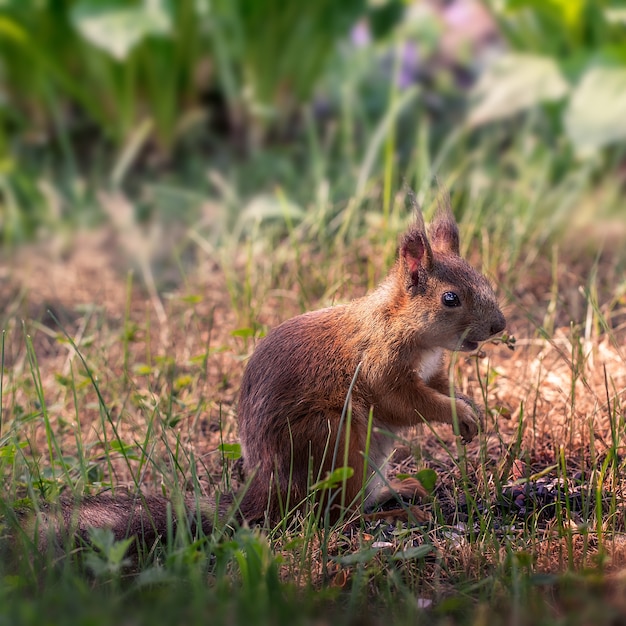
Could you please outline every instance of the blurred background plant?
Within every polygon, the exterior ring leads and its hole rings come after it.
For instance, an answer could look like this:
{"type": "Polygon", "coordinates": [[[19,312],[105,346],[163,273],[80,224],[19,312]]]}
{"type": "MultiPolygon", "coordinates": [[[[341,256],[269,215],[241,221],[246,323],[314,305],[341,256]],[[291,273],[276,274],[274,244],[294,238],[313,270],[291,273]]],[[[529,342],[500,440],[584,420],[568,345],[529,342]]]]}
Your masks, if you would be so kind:
{"type": "Polygon", "coordinates": [[[592,154],[601,148],[623,141],[626,137],[626,8],[622,1],[562,0],[486,0],[508,49],[483,74],[476,88],[476,102],[470,116],[470,123],[476,125],[512,116],[544,103],[552,105],[553,113],[549,121],[550,139],[554,141],[563,133],[578,153],[584,156],[592,154]]]}
{"type": "Polygon", "coordinates": [[[615,0],[461,0],[353,0],[306,3],[291,0],[1,0],[0,11],[0,235],[5,244],[13,244],[59,228],[98,224],[111,218],[101,191],[121,193],[129,199],[134,217],[141,224],[153,217],[185,222],[213,243],[226,233],[245,234],[253,224],[278,225],[278,232],[301,223],[328,237],[355,234],[380,213],[388,224],[396,192],[404,180],[422,195],[435,174],[452,187],[456,206],[468,198],[487,207],[507,197],[509,181],[521,186],[532,209],[523,216],[506,214],[506,201],[498,210],[506,223],[550,233],[573,205],[553,210],[537,194],[552,184],[587,189],[613,172],[605,205],[612,205],[623,180],[626,97],[626,3],[615,0]]]}

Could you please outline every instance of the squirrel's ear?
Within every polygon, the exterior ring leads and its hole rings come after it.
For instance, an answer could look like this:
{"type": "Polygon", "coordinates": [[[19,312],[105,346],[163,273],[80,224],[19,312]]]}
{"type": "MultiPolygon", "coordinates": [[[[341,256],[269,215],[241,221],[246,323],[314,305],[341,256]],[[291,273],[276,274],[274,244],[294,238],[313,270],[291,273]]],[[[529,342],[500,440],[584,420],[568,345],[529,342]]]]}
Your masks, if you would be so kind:
{"type": "Polygon", "coordinates": [[[444,197],[439,200],[437,210],[429,228],[430,240],[433,248],[441,252],[446,252],[459,255],[460,246],[459,241],[459,230],[453,215],[450,205],[449,195],[446,193],[444,197]]]}
{"type": "Polygon", "coordinates": [[[400,247],[400,256],[413,285],[418,283],[420,269],[430,270],[432,266],[432,251],[424,230],[422,221],[421,228],[419,222],[410,230],[403,237],[400,247]]]}

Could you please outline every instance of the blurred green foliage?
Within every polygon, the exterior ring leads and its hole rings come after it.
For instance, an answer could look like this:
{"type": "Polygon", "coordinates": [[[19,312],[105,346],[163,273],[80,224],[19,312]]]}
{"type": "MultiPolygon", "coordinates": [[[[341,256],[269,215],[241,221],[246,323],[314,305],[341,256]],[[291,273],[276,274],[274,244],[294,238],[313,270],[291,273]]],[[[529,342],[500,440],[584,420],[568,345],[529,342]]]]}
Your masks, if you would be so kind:
{"type": "Polygon", "coordinates": [[[308,99],[337,42],[367,10],[367,0],[322,0],[304,5],[296,0],[69,0],[5,0],[0,5],[0,44],[5,100],[2,113],[5,119],[4,146],[11,134],[5,127],[27,129],[31,133],[73,133],[81,126],[96,129],[117,144],[124,144],[143,119],[152,121],[157,147],[167,152],[204,109],[203,100],[217,91],[227,105],[226,114],[230,123],[267,125],[267,120],[279,120],[289,115],[296,105],[308,99]]]}
{"type": "Polygon", "coordinates": [[[366,221],[361,215],[374,206],[388,219],[393,193],[405,181],[418,187],[435,175],[448,174],[462,194],[474,185],[469,175],[503,178],[507,161],[523,164],[508,169],[525,185],[538,171],[546,171],[546,185],[574,178],[590,181],[587,156],[594,154],[593,174],[619,167],[626,130],[626,53],[624,2],[610,0],[485,0],[507,45],[488,65],[474,46],[453,59],[440,52],[447,4],[422,0],[319,0],[305,4],[299,0],[0,0],[0,240],[17,243],[68,218],[73,226],[108,219],[100,193],[106,187],[128,194],[136,219],[146,221],[154,214],[202,220],[200,207],[210,196],[226,214],[211,223],[212,238],[226,230],[240,234],[253,223],[289,220],[293,223],[315,218],[330,236],[352,234],[366,221]],[[525,154],[529,139],[536,143],[532,156],[525,154]],[[472,100],[467,95],[479,72],[472,100]]]}
{"type": "Polygon", "coordinates": [[[491,64],[476,87],[474,107],[470,115],[470,124],[477,125],[508,117],[543,103],[553,103],[557,110],[551,125],[551,140],[556,141],[563,132],[577,153],[586,157],[606,146],[626,139],[626,2],[620,0],[486,0],[509,48],[491,64]]]}
{"type": "Polygon", "coordinates": [[[245,152],[264,143],[271,134],[287,134],[303,103],[309,101],[324,71],[357,20],[367,16],[377,38],[386,35],[402,15],[403,0],[389,0],[370,7],[368,0],[322,0],[304,4],[297,0],[4,0],[0,1],[0,230],[5,240],[19,240],[37,225],[54,219],[65,205],[85,204],[74,187],[78,176],[120,183],[131,162],[141,156],[141,162],[166,164],[211,150],[216,163],[224,158],[212,148],[219,141],[225,150],[245,152]],[[43,210],[47,202],[38,183],[49,175],[61,189],[55,211],[43,210]],[[206,136],[213,136],[214,142],[207,148],[206,136]]]}

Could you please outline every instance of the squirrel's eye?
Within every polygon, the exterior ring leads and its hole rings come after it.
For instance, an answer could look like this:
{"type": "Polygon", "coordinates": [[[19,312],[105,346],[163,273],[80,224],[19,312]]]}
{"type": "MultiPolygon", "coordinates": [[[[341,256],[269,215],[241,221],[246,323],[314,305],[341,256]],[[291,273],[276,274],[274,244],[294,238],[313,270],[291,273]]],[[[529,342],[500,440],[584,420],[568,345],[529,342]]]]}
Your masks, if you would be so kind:
{"type": "Polygon", "coordinates": [[[448,291],[443,293],[442,298],[442,302],[444,306],[453,308],[454,307],[458,307],[462,305],[460,299],[456,293],[448,291]]]}

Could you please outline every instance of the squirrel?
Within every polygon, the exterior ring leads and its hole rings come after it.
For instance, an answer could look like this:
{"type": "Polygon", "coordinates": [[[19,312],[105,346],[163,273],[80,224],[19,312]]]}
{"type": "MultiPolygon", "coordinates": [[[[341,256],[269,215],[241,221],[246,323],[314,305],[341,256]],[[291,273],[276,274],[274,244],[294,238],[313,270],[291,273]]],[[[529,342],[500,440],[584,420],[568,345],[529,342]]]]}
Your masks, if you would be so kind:
{"type": "MultiPolygon", "coordinates": [[[[441,201],[427,231],[419,208],[413,222],[401,238],[395,263],[382,283],[369,294],[348,303],[298,315],[277,326],[260,341],[245,367],[239,395],[238,422],[245,472],[250,482],[241,495],[223,494],[218,503],[187,497],[183,503],[189,525],[211,533],[217,519],[226,519],[230,510],[237,522],[265,522],[275,526],[287,512],[301,508],[310,496],[311,486],[339,467],[351,468],[333,488],[317,490],[317,502],[327,505],[331,521],[338,519],[342,506],[348,510],[367,509],[390,496],[389,483],[383,479],[385,465],[393,450],[395,433],[424,421],[452,424],[456,421],[463,441],[470,442],[478,432],[483,411],[468,397],[454,390],[453,395],[443,352],[448,351],[475,351],[480,343],[504,331],[507,323],[489,281],[459,256],[459,231],[447,198],[441,201]]],[[[40,512],[40,528],[87,537],[89,526],[111,527],[116,538],[139,534],[148,544],[172,527],[171,503],[163,496],[96,496],[62,506],[61,513],[40,512]]]]}

